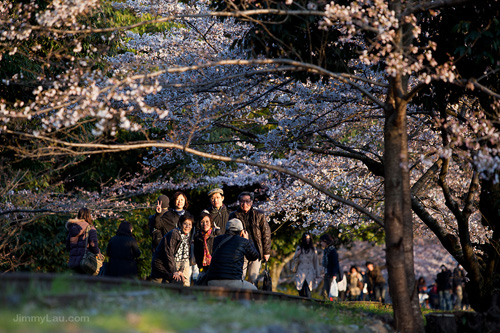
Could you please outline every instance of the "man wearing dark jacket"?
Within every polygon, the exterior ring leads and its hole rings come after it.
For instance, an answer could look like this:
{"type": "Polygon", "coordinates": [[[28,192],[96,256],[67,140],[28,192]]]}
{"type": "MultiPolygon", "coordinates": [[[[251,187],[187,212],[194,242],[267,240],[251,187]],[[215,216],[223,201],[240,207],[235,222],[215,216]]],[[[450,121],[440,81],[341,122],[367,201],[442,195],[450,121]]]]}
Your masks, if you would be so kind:
{"type": "Polygon", "coordinates": [[[242,279],[243,273],[243,267],[245,259],[249,261],[254,261],[260,259],[258,251],[254,247],[253,243],[248,240],[248,232],[244,230],[242,222],[235,218],[228,221],[226,227],[226,234],[218,236],[214,239],[213,254],[209,270],[207,276],[208,286],[218,286],[239,289],[249,289],[256,290],[255,285],[242,279]]]}
{"type": "Polygon", "coordinates": [[[161,240],[164,235],[176,227],[177,225],[169,226],[162,221],[164,214],[168,211],[169,205],[169,198],[164,195],[160,195],[157,200],[156,213],[152,215],[150,215],[148,219],[149,231],[152,238],[152,251],[154,252],[161,240]]]}
{"type": "Polygon", "coordinates": [[[440,303],[440,309],[447,311],[452,310],[453,307],[452,302],[452,273],[445,265],[441,265],[441,272],[438,273],[436,278],[437,286],[437,290],[439,295],[440,303]]]}
{"type": "Polygon", "coordinates": [[[215,224],[215,228],[219,230],[219,233],[223,234],[226,230],[226,225],[229,218],[229,213],[226,206],[223,204],[224,198],[224,191],[220,188],[215,188],[208,192],[208,195],[211,205],[207,210],[210,214],[211,220],[215,224]]]}
{"type": "Polygon", "coordinates": [[[248,273],[248,281],[254,283],[259,274],[261,266],[261,258],[265,261],[269,260],[271,248],[271,231],[269,225],[263,212],[253,208],[253,195],[249,192],[242,192],[238,197],[240,207],[229,215],[229,219],[235,218],[240,220],[243,225],[243,229],[248,232],[248,239],[252,242],[259,253],[260,258],[256,260],[245,262],[243,273],[243,280],[248,273]]]}

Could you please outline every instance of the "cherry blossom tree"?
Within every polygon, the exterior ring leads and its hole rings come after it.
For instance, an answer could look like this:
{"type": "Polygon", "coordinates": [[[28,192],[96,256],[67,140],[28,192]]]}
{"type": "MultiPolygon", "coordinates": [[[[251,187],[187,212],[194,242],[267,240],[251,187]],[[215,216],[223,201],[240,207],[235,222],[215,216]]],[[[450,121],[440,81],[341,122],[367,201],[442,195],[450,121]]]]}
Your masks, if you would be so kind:
{"type": "MultiPolygon", "coordinates": [[[[268,212],[281,212],[278,223],[291,221],[305,226],[316,225],[318,233],[332,226],[375,222],[385,229],[390,291],[394,304],[396,329],[403,331],[423,331],[415,285],[413,269],[413,232],[434,234],[468,271],[481,295],[477,308],[492,297],[485,292],[496,278],[483,266],[494,267],[495,256],[485,248],[494,249],[499,227],[481,220],[478,194],[481,179],[491,179],[491,186],[498,183],[498,110],[498,92],[482,83],[496,74],[497,63],[481,77],[461,77],[455,58],[434,59],[440,45],[427,36],[436,30],[421,31],[423,24],[445,12],[448,6],[458,6],[467,1],[455,0],[422,2],[365,0],[339,4],[307,3],[303,9],[292,2],[274,4],[230,3],[224,11],[212,12],[205,1],[187,4],[169,1],[129,1],[112,4],[116,10],[125,10],[153,19],[124,27],[95,27],[80,18],[98,9],[99,2],[54,1],[39,9],[33,3],[23,4],[23,11],[8,1],[2,2],[1,54],[15,56],[21,52],[39,60],[45,70],[27,78],[23,71],[3,80],[4,86],[32,87],[29,95],[13,101],[5,97],[0,106],[0,124],[7,147],[26,157],[48,159],[57,156],[83,156],[147,148],[148,157],[143,159],[143,172],[92,193],[80,191],[80,197],[104,215],[116,206],[129,210],[134,204],[120,199],[168,188],[185,188],[215,184],[244,185],[260,182],[266,185],[271,199],[261,205],[268,212]],[[271,34],[274,41],[285,40],[268,27],[279,24],[288,16],[313,18],[307,24],[325,32],[326,52],[361,50],[359,56],[328,63],[325,57],[304,57],[295,45],[285,44],[281,59],[252,54],[245,43],[235,48],[235,40],[245,40],[249,33],[271,34]],[[163,168],[180,159],[195,177],[183,181],[147,180],[147,172],[163,168]],[[462,97],[432,106],[437,87],[443,84],[462,92],[462,97]],[[46,40],[66,42],[57,52],[35,56],[46,40]],[[118,143],[113,139],[123,131],[143,132],[143,140],[118,143]],[[99,54],[103,42],[86,39],[97,34],[106,44],[119,43],[118,52],[99,54]],[[164,29],[140,33],[132,28],[150,24],[170,24],[164,29]],[[208,160],[218,161],[216,175],[207,175],[208,160]],[[475,102],[484,95],[489,97],[488,110],[475,102]],[[55,63],[65,70],[48,71],[55,63]],[[81,136],[86,123],[91,132],[81,136]]],[[[73,196],[54,199],[45,192],[35,207],[56,211],[75,200],[73,196]]],[[[9,197],[2,203],[3,215],[18,213],[26,207],[15,199],[15,191],[5,191],[9,197]]]]}

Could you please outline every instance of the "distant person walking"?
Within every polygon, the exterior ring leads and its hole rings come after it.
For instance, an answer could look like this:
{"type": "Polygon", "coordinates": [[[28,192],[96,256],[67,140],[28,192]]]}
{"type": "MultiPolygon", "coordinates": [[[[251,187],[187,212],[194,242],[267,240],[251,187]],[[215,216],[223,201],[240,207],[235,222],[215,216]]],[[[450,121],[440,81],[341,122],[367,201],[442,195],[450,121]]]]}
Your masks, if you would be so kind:
{"type": "Polygon", "coordinates": [[[253,243],[249,240],[249,236],[247,231],[243,229],[243,223],[238,219],[234,218],[229,220],[226,226],[226,234],[215,237],[213,248],[213,255],[207,278],[209,286],[228,287],[228,288],[257,290],[255,285],[242,279],[244,261],[255,261],[260,259],[259,254],[253,243]]]}
{"type": "Polygon", "coordinates": [[[328,234],[323,234],[320,238],[320,244],[324,251],[323,255],[322,264],[324,268],[325,273],[324,278],[324,285],[323,296],[327,299],[329,299],[329,292],[332,281],[334,278],[337,282],[337,283],[341,281],[341,273],[338,255],[334,245],[334,240],[332,236],[328,234]]]}
{"type": "Polygon", "coordinates": [[[98,240],[97,231],[93,224],[90,210],[86,208],[82,208],[78,211],[77,218],[68,220],[65,226],[68,231],[66,242],[66,248],[69,252],[69,259],[68,266],[75,272],[81,274],[86,274],[80,267],[80,263],[86,251],[87,250],[97,255],[101,255],[101,252],[98,246],[98,240]]]}
{"type": "Polygon", "coordinates": [[[316,288],[317,281],[320,276],[320,270],[317,252],[314,246],[312,237],[310,233],[306,232],[302,236],[300,244],[297,248],[292,261],[292,265],[296,267],[295,281],[296,289],[298,290],[299,296],[311,298],[311,291],[316,288]]]}
{"type": "Polygon", "coordinates": [[[243,192],[238,196],[239,208],[230,214],[229,219],[235,218],[241,221],[243,225],[243,229],[248,232],[248,239],[252,242],[259,253],[259,258],[248,262],[245,260],[243,271],[243,279],[247,275],[248,270],[248,281],[254,283],[259,274],[261,266],[261,258],[265,261],[269,260],[271,249],[271,231],[269,225],[263,212],[253,208],[253,194],[249,192],[243,192]]]}
{"type": "Polygon", "coordinates": [[[381,271],[381,267],[373,264],[372,262],[368,261],[365,265],[367,269],[366,275],[368,287],[368,292],[370,296],[370,300],[385,303],[386,285],[386,281],[381,271]]]}
{"type": "Polygon", "coordinates": [[[209,200],[211,205],[206,209],[210,214],[211,219],[214,224],[216,229],[218,229],[220,234],[225,233],[226,229],[226,225],[229,218],[229,213],[226,206],[224,204],[224,191],[220,188],[216,188],[209,191],[208,194],[209,200]]]}
{"type": "Polygon", "coordinates": [[[361,296],[364,286],[364,280],[362,274],[359,273],[359,271],[356,266],[351,266],[348,276],[348,287],[347,285],[349,295],[348,299],[352,301],[359,301],[361,300],[361,296]]]}
{"type": "Polygon", "coordinates": [[[440,305],[440,309],[443,310],[448,311],[452,310],[453,306],[452,301],[452,293],[453,295],[452,286],[452,273],[445,265],[441,265],[441,271],[437,275],[436,281],[437,285],[437,290],[439,295],[440,305]]]}
{"type": "Polygon", "coordinates": [[[141,254],[138,244],[132,233],[133,229],[131,224],[126,221],[120,222],[120,224],[115,236],[111,238],[108,244],[106,253],[108,258],[108,262],[106,266],[105,273],[106,276],[114,277],[133,278],[137,278],[138,273],[137,260],[141,254]]]}
{"type": "Polygon", "coordinates": [[[466,275],[467,275],[463,267],[459,264],[458,263],[453,272],[453,287],[455,298],[454,310],[462,310],[463,308],[464,288],[465,290],[466,275]]]}

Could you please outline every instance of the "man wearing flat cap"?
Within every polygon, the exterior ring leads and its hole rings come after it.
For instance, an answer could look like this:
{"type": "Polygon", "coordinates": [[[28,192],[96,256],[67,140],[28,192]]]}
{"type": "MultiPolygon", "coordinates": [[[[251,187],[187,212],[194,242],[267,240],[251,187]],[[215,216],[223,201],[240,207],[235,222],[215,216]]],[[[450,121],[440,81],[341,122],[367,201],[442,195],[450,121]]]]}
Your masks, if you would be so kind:
{"type": "Polygon", "coordinates": [[[226,229],[226,224],[228,220],[229,214],[227,207],[223,204],[224,198],[224,191],[220,188],[216,188],[209,191],[208,195],[211,205],[206,209],[210,214],[211,219],[214,223],[216,228],[220,230],[219,233],[224,233],[226,229]]]}
{"type": "Polygon", "coordinates": [[[229,215],[229,219],[235,218],[240,220],[243,225],[243,229],[248,232],[249,240],[252,242],[259,253],[259,259],[247,262],[245,262],[243,273],[243,279],[248,274],[248,281],[254,283],[260,272],[261,264],[261,260],[268,261],[270,256],[271,248],[271,231],[266,218],[263,212],[253,207],[253,194],[249,192],[243,192],[238,196],[239,208],[229,215]]]}
{"type": "Polygon", "coordinates": [[[225,287],[237,289],[249,289],[256,290],[255,284],[243,280],[243,267],[245,259],[249,261],[259,260],[259,254],[253,243],[248,240],[248,232],[243,229],[243,224],[239,219],[233,218],[228,221],[226,225],[226,233],[215,238],[213,245],[213,253],[209,269],[207,274],[208,286],[214,286],[225,287]]]}

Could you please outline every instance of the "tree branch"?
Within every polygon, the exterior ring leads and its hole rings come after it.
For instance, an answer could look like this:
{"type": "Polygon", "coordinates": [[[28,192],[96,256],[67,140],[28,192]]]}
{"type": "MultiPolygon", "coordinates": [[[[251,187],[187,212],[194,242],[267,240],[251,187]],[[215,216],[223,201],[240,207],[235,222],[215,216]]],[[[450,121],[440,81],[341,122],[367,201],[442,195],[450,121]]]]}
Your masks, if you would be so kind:
{"type": "MultiPolygon", "coordinates": [[[[383,219],[361,206],[351,201],[336,195],[332,193],[327,189],[317,184],[312,180],[297,173],[282,167],[252,161],[240,158],[235,158],[223,156],[202,152],[177,143],[161,142],[150,141],[144,142],[140,141],[132,144],[113,144],[73,143],[47,137],[33,135],[25,133],[15,132],[8,130],[7,132],[11,134],[28,137],[34,139],[48,142],[65,147],[65,154],[68,155],[75,149],[97,149],[99,153],[119,152],[137,149],[142,149],[155,147],[157,148],[178,149],[190,154],[210,159],[226,162],[231,162],[258,167],[264,169],[271,170],[286,174],[298,179],[331,198],[355,209],[359,212],[367,216],[382,227],[384,226],[383,219]]],[[[89,154],[93,151],[85,151],[83,152],[74,152],[77,154],[89,154]]],[[[52,147],[56,150],[60,147],[52,147]]]]}

